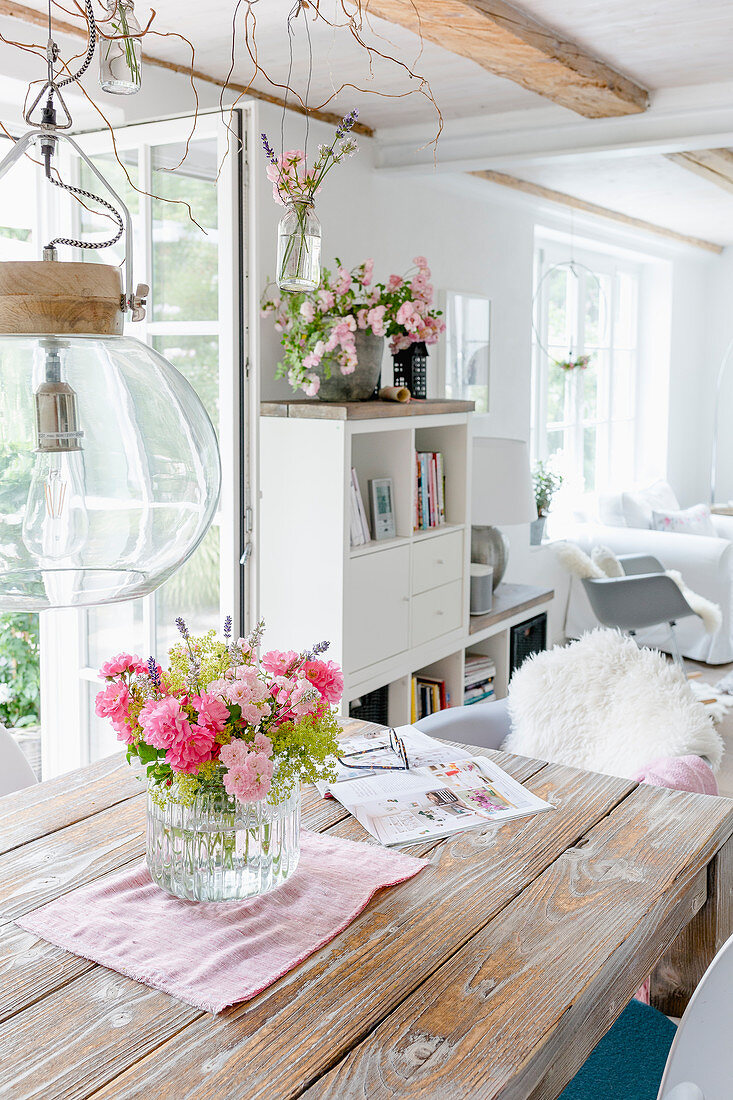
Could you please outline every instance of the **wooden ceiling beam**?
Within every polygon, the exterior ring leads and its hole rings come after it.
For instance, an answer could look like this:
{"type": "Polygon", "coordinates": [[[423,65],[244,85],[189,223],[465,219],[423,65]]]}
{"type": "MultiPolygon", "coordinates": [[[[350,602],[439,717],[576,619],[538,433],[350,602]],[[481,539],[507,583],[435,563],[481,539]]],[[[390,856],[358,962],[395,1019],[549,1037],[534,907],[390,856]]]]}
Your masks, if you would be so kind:
{"type": "Polygon", "coordinates": [[[452,52],[468,58],[494,74],[508,79],[588,118],[603,118],[642,113],[649,106],[649,94],[646,90],[602,61],[503,0],[362,0],[363,12],[395,23],[452,52]]]}
{"type": "MultiPolygon", "coordinates": [[[[222,80],[204,72],[143,52],[143,60],[149,64],[193,78],[198,81],[212,84],[221,88],[225,87],[237,95],[245,96],[282,107],[300,114],[306,114],[304,108],[291,101],[287,103],[281,98],[245,85],[232,82],[226,83],[222,80]]],[[[0,16],[6,16],[22,22],[47,29],[48,16],[42,12],[11,0],[0,0],[0,16]]],[[[53,26],[56,33],[87,39],[86,23],[76,24],[57,19],[54,14],[53,26]]],[[[309,109],[308,114],[311,118],[336,126],[341,120],[341,116],[331,112],[309,109]]],[[[367,136],[373,136],[373,129],[358,122],[353,128],[354,132],[367,136]]],[[[39,75],[44,75],[42,70],[39,75]]]]}
{"type": "Polygon", "coordinates": [[[667,159],[696,174],[730,193],[733,193],[733,151],[727,148],[717,149],[699,150],[665,154],[667,159]]]}
{"type": "Polygon", "coordinates": [[[639,229],[681,243],[718,254],[723,253],[723,245],[677,232],[666,227],[660,226],[581,199],[507,174],[489,170],[478,170],[468,174],[505,187],[590,214],[614,221],[630,228],[639,229]]]}

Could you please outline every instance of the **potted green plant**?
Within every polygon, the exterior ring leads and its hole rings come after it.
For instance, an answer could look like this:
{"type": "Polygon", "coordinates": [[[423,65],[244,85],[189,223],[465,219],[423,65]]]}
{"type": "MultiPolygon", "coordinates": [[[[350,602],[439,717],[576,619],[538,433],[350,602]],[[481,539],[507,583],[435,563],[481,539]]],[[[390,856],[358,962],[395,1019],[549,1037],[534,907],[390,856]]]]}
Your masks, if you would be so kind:
{"type": "Polygon", "coordinates": [[[562,475],[550,469],[548,465],[539,459],[533,468],[532,479],[538,518],[530,524],[530,545],[540,545],[543,539],[547,516],[550,510],[552,499],[563,483],[562,475]]]}

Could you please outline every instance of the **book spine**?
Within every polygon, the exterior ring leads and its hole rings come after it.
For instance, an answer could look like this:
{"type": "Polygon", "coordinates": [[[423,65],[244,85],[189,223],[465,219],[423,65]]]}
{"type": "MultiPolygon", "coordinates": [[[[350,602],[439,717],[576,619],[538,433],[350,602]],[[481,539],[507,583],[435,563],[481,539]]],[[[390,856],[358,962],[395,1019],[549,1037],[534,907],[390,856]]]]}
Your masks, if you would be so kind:
{"type": "Polygon", "coordinates": [[[352,468],[352,481],[354,486],[356,498],[359,521],[363,537],[363,543],[368,543],[371,539],[370,532],[363,501],[357,474],[355,468],[352,468]]]}
{"type": "Polygon", "coordinates": [[[437,455],[438,473],[438,505],[439,515],[438,522],[445,525],[446,517],[446,476],[444,464],[442,460],[442,455],[439,451],[437,455]]]}
{"type": "Polygon", "coordinates": [[[437,482],[437,470],[436,453],[431,453],[429,458],[430,480],[431,518],[430,526],[435,527],[438,523],[438,505],[437,482]]]}

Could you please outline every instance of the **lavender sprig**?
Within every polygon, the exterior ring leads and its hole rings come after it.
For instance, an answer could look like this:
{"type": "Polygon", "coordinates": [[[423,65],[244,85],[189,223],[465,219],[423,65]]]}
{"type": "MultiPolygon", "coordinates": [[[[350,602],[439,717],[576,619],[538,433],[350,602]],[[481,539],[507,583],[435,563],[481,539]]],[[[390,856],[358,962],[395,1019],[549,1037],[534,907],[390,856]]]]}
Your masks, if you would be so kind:
{"type": "Polygon", "coordinates": [[[148,659],[147,664],[149,677],[154,687],[158,691],[162,689],[162,684],[155,657],[151,655],[148,659]]]}
{"type": "Polygon", "coordinates": [[[348,115],[344,116],[336,131],[336,139],[338,140],[351,130],[356,122],[359,113],[358,108],[354,108],[348,115]]]}
{"type": "Polygon", "coordinates": [[[252,651],[257,650],[261,642],[265,629],[265,624],[264,620],[260,620],[251,631],[247,638],[247,644],[252,651]]]}
{"type": "Polygon", "coordinates": [[[266,156],[271,163],[275,163],[276,159],[275,153],[268,140],[266,133],[262,132],[261,135],[261,139],[266,156]]]}
{"type": "Polygon", "coordinates": [[[185,640],[188,641],[190,637],[189,631],[187,625],[182,617],[175,618],[175,624],[180,633],[185,640]]]}
{"type": "Polygon", "coordinates": [[[309,661],[315,659],[319,654],[324,653],[330,646],[330,641],[321,641],[313,646],[308,650],[302,651],[291,663],[286,669],[284,675],[289,676],[302,667],[309,661]]]}
{"type": "Polygon", "coordinates": [[[224,639],[228,642],[231,637],[232,631],[233,620],[231,615],[227,615],[224,621],[224,626],[223,633],[224,639]]]}

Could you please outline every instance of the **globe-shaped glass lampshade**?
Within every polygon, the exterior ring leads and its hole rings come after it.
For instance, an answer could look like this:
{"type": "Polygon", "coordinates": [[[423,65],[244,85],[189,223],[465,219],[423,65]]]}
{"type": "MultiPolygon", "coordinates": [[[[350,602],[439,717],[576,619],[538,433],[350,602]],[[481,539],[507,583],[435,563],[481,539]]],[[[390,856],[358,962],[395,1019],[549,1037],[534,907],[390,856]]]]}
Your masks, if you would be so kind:
{"type": "Polygon", "coordinates": [[[215,431],[205,409],[190,384],[165,358],[138,340],[121,336],[62,336],[0,335],[0,609],[22,611],[117,602],[143,596],[155,590],[192,554],[210,526],[218,500],[221,471],[215,431]]]}

